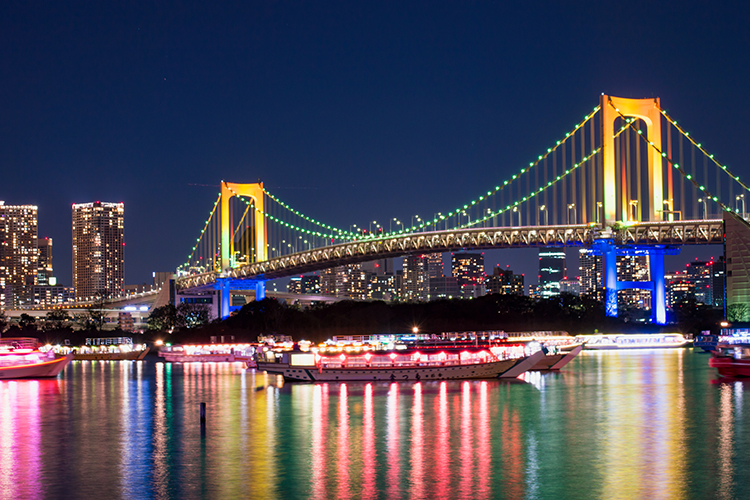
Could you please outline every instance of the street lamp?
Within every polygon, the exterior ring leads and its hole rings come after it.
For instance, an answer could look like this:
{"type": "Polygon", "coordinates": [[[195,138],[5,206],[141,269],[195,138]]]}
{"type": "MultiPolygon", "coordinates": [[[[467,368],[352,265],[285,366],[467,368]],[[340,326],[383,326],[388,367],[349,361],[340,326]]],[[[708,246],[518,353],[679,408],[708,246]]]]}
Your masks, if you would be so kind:
{"type": "MultiPolygon", "coordinates": [[[[467,216],[468,220],[468,223],[466,227],[472,226],[471,225],[471,218],[470,214],[466,214],[468,213],[464,210],[462,210],[461,213],[462,215],[467,216]]],[[[459,225],[460,227],[460,222],[459,225]]]]}
{"type": "Polygon", "coordinates": [[[597,224],[600,224],[601,222],[600,215],[600,211],[603,207],[603,203],[601,202],[597,202],[596,204],[597,208],[596,215],[596,220],[597,224]]]}
{"type": "MultiPolygon", "coordinates": [[[[415,218],[416,218],[417,221],[421,223],[422,222],[419,215],[415,215],[411,217],[411,227],[414,228],[415,226],[414,222],[415,218]]],[[[424,227],[423,228],[424,230],[424,227]]]]}
{"type": "Polygon", "coordinates": [[[744,194],[740,194],[742,195],[737,195],[736,198],[735,211],[738,212],[738,207],[741,201],[742,210],[741,215],[744,219],[745,217],[745,205],[744,194]]]}
{"type": "Polygon", "coordinates": [[[573,218],[573,223],[575,224],[577,220],[577,216],[576,205],[574,203],[566,205],[568,210],[567,212],[568,220],[568,224],[570,224],[570,211],[572,208],[574,217],[573,218]]]}
{"type": "Polygon", "coordinates": [[[699,198],[698,201],[698,202],[703,204],[703,219],[706,219],[707,217],[707,199],[703,198],[699,198]]]}
{"type": "MultiPolygon", "coordinates": [[[[548,213],[546,205],[541,205],[539,208],[540,213],[544,211],[544,225],[547,226],[548,224],[548,213]]],[[[537,225],[539,225],[539,213],[537,219],[537,225]]]]}
{"type": "Polygon", "coordinates": [[[638,220],[637,216],[637,212],[638,200],[630,200],[629,203],[630,206],[633,207],[633,211],[631,221],[636,221],[638,220]]]}
{"type": "MultiPolygon", "coordinates": [[[[514,206],[512,212],[514,213],[518,213],[518,224],[519,228],[522,224],[521,223],[521,214],[517,206],[514,206]]],[[[511,227],[513,227],[512,215],[511,218],[511,227]]]]}

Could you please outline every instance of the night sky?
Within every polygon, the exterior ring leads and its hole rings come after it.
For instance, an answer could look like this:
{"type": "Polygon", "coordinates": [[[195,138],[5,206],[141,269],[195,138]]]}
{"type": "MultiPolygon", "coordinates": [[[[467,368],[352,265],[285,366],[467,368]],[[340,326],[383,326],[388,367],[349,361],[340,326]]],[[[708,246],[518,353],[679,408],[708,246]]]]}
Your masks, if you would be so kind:
{"type": "MultiPolygon", "coordinates": [[[[579,2],[573,11],[569,2],[200,2],[4,2],[0,8],[0,201],[39,205],[39,235],[54,237],[56,275],[61,283],[71,284],[71,203],[97,201],[125,202],[126,284],[150,281],[151,271],[171,270],[184,261],[216,197],[220,181],[253,182],[262,179],[269,191],[308,215],[339,227],[450,210],[476,197],[548,148],[597,104],[601,92],[624,97],[661,97],[662,106],[725,164],[742,177],[750,175],[745,148],[750,129],[748,8],[743,3],[579,2]]],[[[497,261],[535,275],[536,251],[500,253],[497,261]]]]}

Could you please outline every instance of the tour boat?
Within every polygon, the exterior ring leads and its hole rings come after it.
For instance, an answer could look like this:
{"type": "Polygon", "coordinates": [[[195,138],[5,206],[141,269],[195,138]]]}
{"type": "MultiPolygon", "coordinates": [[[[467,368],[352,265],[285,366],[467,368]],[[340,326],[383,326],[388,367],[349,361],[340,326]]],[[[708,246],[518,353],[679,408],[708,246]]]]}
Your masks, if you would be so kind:
{"type": "Polygon", "coordinates": [[[247,362],[254,363],[255,344],[208,344],[182,345],[178,344],[172,345],[167,344],[161,347],[158,355],[168,362],[178,362],[182,363],[191,362],[247,362]]]}
{"type": "Polygon", "coordinates": [[[532,367],[529,371],[556,371],[561,369],[580,353],[583,349],[583,345],[579,345],[567,351],[546,348],[545,356],[540,359],[537,364],[532,367]]]}
{"type": "Polygon", "coordinates": [[[719,335],[713,335],[708,331],[704,331],[696,337],[694,343],[694,347],[700,348],[705,352],[712,352],[716,350],[720,337],[719,335]]]}
{"type": "Polygon", "coordinates": [[[134,344],[132,338],[128,337],[106,337],[104,338],[87,338],[84,346],[62,346],[58,345],[51,348],[57,357],[64,357],[72,352],[73,360],[104,360],[108,361],[129,360],[142,360],[151,349],[145,344],[134,344]]]}
{"type": "Polygon", "coordinates": [[[608,334],[586,335],[577,336],[576,341],[582,343],[585,350],[610,350],[633,349],[662,348],[676,348],[685,347],[691,343],[682,334],[676,333],[668,333],[666,334],[608,334]]]}
{"type": "Polygon", "coordinates": [[[723,341],[718,344],[716,349],[709,360],[709,366],[716,368],[720,376],[729,377],[750,377],[750,343],[744,342],[739,342],[723,341]]]}
{"type": "Polygon", "coordinates": [[[37,349],[36,339],[21,339],[7,338],[0,340],[0,380],[27,378],[37,378],[56,377],[72,359],[72,354],[56,359],[52,351],[43,352],[37,349]]]}
{"type": "Polygon", "coordinates": [[[288,380],[326,382],[349,381],[386,381],[472,379],[501,378],[515,378],[537,364],[545,354],[540,350],[530,356],[525,354],[523,345],[507,345],[502,347],[454,349],[445,349],[429,352],[413,349],[402,349],[394,351],[369,351],[351,354],[322,354],[318,352],[276,351],[269,349],[256,354],[256,367],[260,371],[281,375],[288,380]]]}

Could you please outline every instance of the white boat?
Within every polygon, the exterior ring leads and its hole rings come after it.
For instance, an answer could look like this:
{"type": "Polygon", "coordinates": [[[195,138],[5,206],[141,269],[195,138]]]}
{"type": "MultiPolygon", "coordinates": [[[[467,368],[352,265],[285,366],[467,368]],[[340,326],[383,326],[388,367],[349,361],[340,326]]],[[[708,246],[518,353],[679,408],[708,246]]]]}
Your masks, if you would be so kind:
{"type": "Polygon", "coordinates": [[[281,375],[287,380],[328,382],[347,381],[384,381],[474,379],[500,378],[515,378],[535,365],[545,355],[541,350],[529,356],[524,354],[523,347],[514,351],[517,355],[513,356],[509,348],[513,346],[501,348],[470,350],[444,350],[425,354],[417,350],[402,351],[370,351],[353,355],[342,354],[332,356],[309,352],[276,352],[271,349],[257,355],[256,364],[258,370],[281,375]]]}
{"type": "Polygon", "coordinates": [[[178,362],[182,363],[191,362],[254,362],[255,345],[251,344],[187,344],[183,345],[179,344],[171,345],[168,344],[161,347],[158,355],[168,362],[178,362]]]}
{"type": "Polygon", "coordinates": [[[56,357],[64,357],[72,352],[74,360],[103,360],[107,361],[130,360],[142,360],[151,349],[145,344],[134,344],[132,337],[105,337],[103,338],[87,338],[85,344],[81,346],[66,346],[58,345],[49,347],[55,352],[56,357]]]}
{"type": "Polygon", "coordinates": [[[17,339],[8,338],[0,340],[0,380],[28,378],[37,378],[56,377],[72,359],[72,354],[56,359],[53,351],[43,352],[39,351],[36,346],[36,339],[17,339]],[[34,341],[32,346],[29,340],[34,341]]]}
{"type": "Polygon", "coordinates": [[[581,342],[586,350],[606,350],[629,349],[674,348],[687,347],[691,342],[681,334],[677,333],[667,333],[665,334],[608,334],[586,335],[576,336],[576,342],[581,342]]]}

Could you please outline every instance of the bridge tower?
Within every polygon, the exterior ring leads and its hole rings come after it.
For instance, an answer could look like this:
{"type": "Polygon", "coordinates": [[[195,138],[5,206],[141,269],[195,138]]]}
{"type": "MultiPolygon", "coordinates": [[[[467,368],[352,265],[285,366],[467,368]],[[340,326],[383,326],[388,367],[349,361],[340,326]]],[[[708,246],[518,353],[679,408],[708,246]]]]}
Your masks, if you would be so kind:
{"type": "MultiPolygon", "coordinates": [[[[663,212],[663,174],[661,150],[661,115],[659,98],[633,99],[601,95],[600,106],[602,112],[601,125],[601,140],[603,157],[602,166],[604,225],[609,226],[617,223],[618,201],[622,219],[627,219],[629,212],[629,201],[622,182],[617,178],[615,151],[615,120],[619,118],[640,118],[647,124],[646,137],[652,147],[648,152],[648,200],[638,200],[640,207],[648,207],[645,215],[649,221],[659,221],[663,212]],[[618,200],[618,184],[621,198],[618,200]]],[[[666,301],[664,271],[664,253],[675,253],[679,250],[668,248],[620,248],[611,240],[601,240],[597,245],[604,259],[605,310],[608,316],[618,316],[617,291],[636,288],[651,290],[652,320],[658,324],[666,323],[666,301]],[[650,263],[650,282],[621,282],[617,280],[617,254],[624,255],[648,254],[650,263]]]]}
{"type": "MultiPolygon", "coordinates": [[[[251,198],[255,203],[254,219],[255,253],[255,261],[267,261],[267,237],[265,213],[264,191],[262,182],[248,184],[230,183],[222,181],[221,186],[220,218],[221,230],[221,264],[222,272],[226,273],[234,267],[234,240],[230,220],[230,209],[229,202],[233,196],[246,196],[251,198]]],[[[231,298],[229,278],[218,278],[217,287],[220,293],[220,305],[221,317],[225,318],[229,316],[231,298]]],[[[262,300],[265,296],[265,280],[257,280],[255,284],[256,300],[262,300]]]]}

